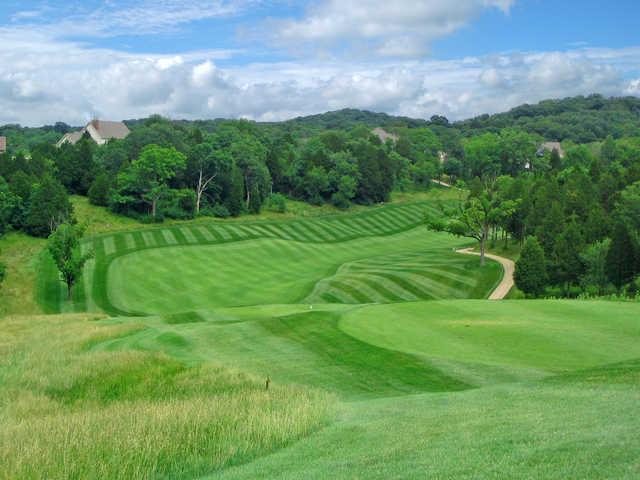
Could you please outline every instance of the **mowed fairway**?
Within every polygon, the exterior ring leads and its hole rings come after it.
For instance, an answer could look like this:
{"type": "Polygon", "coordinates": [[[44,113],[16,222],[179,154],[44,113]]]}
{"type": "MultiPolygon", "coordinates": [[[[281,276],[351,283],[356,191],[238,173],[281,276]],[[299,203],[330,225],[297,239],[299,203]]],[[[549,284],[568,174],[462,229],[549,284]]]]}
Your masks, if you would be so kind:
{"type": "MultiPolygon", "coordinates": [[[[382,303],[451,298],[486,298],[500,278],[502,269],[494,261],[480,269],[477,260],[453,253],[456,248],[468,244],[468,240],[428,231],[422,225],[425,213],[433,207],[423,203],[377,208],[355,215],[340,215],[308,220],[281,222],[228,223],[214,222],[119,233],[95,237],[85,242],[82,248],[95,252],[95,259],[85,267],[83,282],[76,291],[74,311],[104,311],[111,314],[136,315],[184,312],[218,307],[294,303],[340,303],[349,304],[382,303]]],[[[51,263],[43,262],[42,302],[51,314],[69,310],[62,286],[51,263]]]]}
{"type": "MultiPolygon", "coordinates": [[[[376,208],[360,213],[293,221],[197,223],[104,235],[88,239],[83,248],[96,251],[72,306],[63,302],[63,288],[44,262],[40,297],[51,310],[103,311],[115,317],[95,325],[123,328],[126,333],[92,341],[84,352],[102,358],[134,352],[160,355],[184,368],[218,365],[230,372],[241,372],[248,389],[262,392],[260,409],[271,397],[314,400],[304,414],[293,402],[286,419],[258,425],[256,446],[246,442],[244,422],[228,437],[230,455],[211,461],[211,451],[227,450],[212,439],[195,457],[176,443],[170,467],[148,461],[157,453],[144,451],[136,460],[136,478],[148,478],[178,471],[187,473],[184,478],[237,479],[272,478],[299,479],[476,478],[640,478],[640,303],[565,301],[484,301],[501,278],[502,268],[494,261],[481,268],[477,258],[453,252],[468,241],[427,231],[421,224],[430,203],[414,204],[376,208]],[[279,440],[270,440],[269,431],[280,428],[279,421],[287,428],[279,440]],[[265,378],[270,378],[270,390],[265,391],[265,378]]],[[[201,393],[207,373],[196,375],[197,395],[224,395],[227,387],[201,393]]],[[[127,389],[145,391],[146,375],[130,377],[127,389]]],[[[45,450],[37,455],[55,464],[45,450]]],[[[196,420],[192,428],[204,442],[196,420]]],[[[274,403],[272,414],[286,407],[274,403]]],[[[158,385],[160,399],[166,386],[158,385]]]]}

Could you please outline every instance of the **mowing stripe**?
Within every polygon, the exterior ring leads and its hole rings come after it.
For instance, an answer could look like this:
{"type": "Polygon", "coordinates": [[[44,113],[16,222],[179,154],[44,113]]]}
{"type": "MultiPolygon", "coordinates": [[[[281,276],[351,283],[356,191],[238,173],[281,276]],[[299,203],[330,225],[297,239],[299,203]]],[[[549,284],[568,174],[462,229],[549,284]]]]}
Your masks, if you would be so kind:
{"type": "Polygon", "coordinates": [[[197,232],[201,235],[205,242],[214,242],[216,241],[216,237],[214,237],[212,233],[206,228],[201,225],[196,226],[198,227],[194,227],[196,231],[197,232]]]}
{"type": "Polygon", "coordinates": [[[152,232],[154,238],[157,246],[166,246],[167,242],[165,238],[162,233],[164,229],[154,229],[152,232]]]}
{"type": "Polygon", "coordinates": [[[198,243],[198,242],[192,231],[189,228],[185,227],[180,227],[179,230],[181,231],[185,238],[186,242],[190,244],[194,244],[198,243]]]}
{"type": "Polygon", "coordinates": [[[115,240],[114,240],[113,236],[111,236],[103,238],[104,251],[106,255],[110,255],[116,252],[115,240]]]}
{"type": "Polygon", "coordinates": [[[198,244],[203,244],[207,243],[207,241],[206,237],[202,234],[198,228],[194,227],[193,226],[190,230],[195,238],[198,244]]]}
{"type": "Polygon", "coordinates": [[[208,225],[209,230],[213,232],[215,236],[216,234],[222,241],[227,241],[232,239],[232,237],[228,231],[225,227],[209,226],[208,225]]]}
{"type": "Polygon", "coordinates": [[[406,289],[401,285],[392,279],[387,278],[386,274],[380,273],[372,272],[369,276],[372,280],[381,285],[404,301],[414,301],[419,299],[420,297],[416,296],[412,291],[406,289]]]}
{"type": "Polygon", "coordinates": [[[146,247],[150,248],[156,246],[156,242],[152,232],[147,231],[141,233],[143,241],[146,247]]]}
{"type": "Polygon", "coordinates": [[[125,243],[127,251],[128,250],[132,250],[136,249],[136,243],[134,238],[132,234],[129,233],[124,235],[125,243]]]}
{"type": "Polygon", "coordinates": [[[172,233],[179,245],[184,245],[188,244],[188,242],[183,233],[176,227],[174,227],[170,229],[172,233]]]}
{"type": "Polygon", "coordinates": [[[178,244],[178,242],[174,235],[172,231],[168,229],[163,229],[162,231],[162,235],[165,241],[168,245],[174,245],[178,244]]]}
{"type": "Polygon", "coordinates": [[[363,293],[349,284],[342,281],[332,280],[329,282],[332,289],[332,291],[341,291],[346,293],[350,296],[356,300],[356,303],[373,303],[372,300],[363,293]]]}

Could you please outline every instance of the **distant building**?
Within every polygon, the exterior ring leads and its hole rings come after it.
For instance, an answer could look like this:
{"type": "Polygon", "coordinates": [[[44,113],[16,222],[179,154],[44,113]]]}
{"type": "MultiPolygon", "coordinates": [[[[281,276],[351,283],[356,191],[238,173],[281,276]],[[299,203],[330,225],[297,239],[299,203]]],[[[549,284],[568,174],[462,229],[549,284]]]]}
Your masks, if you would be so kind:
{"type": "Polygon", "coordinates": [[[399,137],[397,135],[390,133],[379,127],[372,131],[372,133],[378,137],[383,144],[390,138],[393,142],[397,141],[399,137]]]}
{"type": "Polygon", "coordinates": [[[86,126],[83,129],[65,134],[55,146],[59,147],[67,143],[74,145],[87,133],[97,145],[102,145],[112,139],[123,139],[127,137],[130,131],[126,125],[122,122],[103,121],[99,120],[93,120],[86,126]]]}
{"type": "Polygon", "coordinates": [[[551,152],[556,149],[561,159],[565,157],[565,153],[560,143],[561,142],[545,142],[540,145],[537,151],[536,156],[540,157],[544,156],[545,151],[551,152]]]}
{"type": "Polygon", "coordinates": [[[2,136],[0,136],[0,154],[2,154],[6,152],[7,148],[7,144],[6,137],[2,136]]]}
{"type": "Polygon", "coordinates": [[[438,151],[438,157],[440,164],[445,164],[448,158],[448,156],[447,152],[443,151],[438,151]]]}

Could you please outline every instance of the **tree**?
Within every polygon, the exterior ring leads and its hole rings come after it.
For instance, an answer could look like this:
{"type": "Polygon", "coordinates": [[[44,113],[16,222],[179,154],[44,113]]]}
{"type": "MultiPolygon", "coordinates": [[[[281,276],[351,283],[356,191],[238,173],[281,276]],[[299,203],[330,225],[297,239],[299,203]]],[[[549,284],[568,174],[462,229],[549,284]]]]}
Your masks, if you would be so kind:
{"type": "Polygon", "coordinates": [[[526,294],[532,296],[536,297],[543,293],[547,279],[544,251],[535,237],[529,237],[526,241],[515,267],[514,278],[516,286],[526,294]]]}
{"type": "Polygon", "coordinates": [[[580,280],[583,287],[594,286],[598,289],[598,295],[603,293],[609,281],[607,273],[607,257],[611,242],[610,238],[596,242],[590,245],[580,254],[580,258],[584,266],[585,273],[581,276],[580,280]]]}
{"type": "Polygon", "coordinates": [[[48,239],[48,249],[63,279],[67,286],[68,296],[68,300],[72,299],[73,287],[82,273],[82,270],[85,264],[92,256],[92,252],[81,254],[80,243],[84,233],[84,227],[65,223],[60,225],[48,239]]]}
{"type": "Polygon", "coordinates": [[[434,219],[428,218],[427,223],[428,228],[437,231],[445,231],[454,235],[463,237],[472,238],[478,241],[480,249],[480,263],[483,267],[485,263],[485,258],[486,242],[488,238],[494,208],[496,208],[493,202],[493,182],[488,182],[482,183],[478,181],[476,186],[469,195],[466,201],[455,211],[448,212],[447,218],[434,219]]]}
{"type": "Polygon", "coordinates": [[[633,279],[635,272],[635,261],[636,263],[635,251],[636,247],[627,227],[624,223],[618,222],[614,228],[610,247],[607,256],[607,274],[610,281],[618,288],[620,288],[633,279]]]}
{"type": "Polygon", "coordinates": [[[88,191],[88,197],[91,204],[101,206],[107,206],[109,201],[109,195],[111,187],[111,175],[106,172],[98,174],[88,191]]]}
{"type": "Polygon", "coordinates": [[[11,192],[9,186],[6,182],[3,177],[0,176],[0,235],[1,235],[14,225],[14,219],[18,213],[21,199],[11,192]]]}
{"type": "Polygon", "coordinates": [[[158,201],[168,188],[167,182],[176,176],[178,172],[184,169],[186,162],[186,156],[172,147],[167,148],[152,144],[144,147],[139,157],[131,163],[130,167],[119,175],[118,183],[125,188],[136,193],[143,202],[150,206],[152,217],[156,218],[158,201]]]}
{"type": "Polygon", "coordinates": [[[187,172],[193,177],[192,182],[195,186],[196,200],[195,213],[199,215],[203,194],[212,186],[212,182],[218,177],[229,172],[232,164],[232,158],[226,150],[216,149],[209,143],[202,143],[202,141],[191,149],[187,158],[187,172]]]}
{"type": "Polygon", "coordinates": [[[72,206],[69,201],[67,193],[63,185],[47,173],[34,188],[31,195],[25,222],[25,230],[33,236],[44,237],[48,236],[61,224],[66,222],[71,218],[72,212],[72,206]]]}

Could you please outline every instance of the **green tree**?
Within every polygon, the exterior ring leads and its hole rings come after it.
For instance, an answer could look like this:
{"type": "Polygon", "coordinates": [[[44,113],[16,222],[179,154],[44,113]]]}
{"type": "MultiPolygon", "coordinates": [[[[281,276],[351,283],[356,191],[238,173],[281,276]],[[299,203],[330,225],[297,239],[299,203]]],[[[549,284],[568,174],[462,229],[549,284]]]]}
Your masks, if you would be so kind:
{"type": "Polygon", "coordinates": [[[544,251],[540,244],[535,237],[529,237],[526,241],[515,267],[514,278],[516,286],[526,294],[531,296],[536,297],[543,293],[547,279],[545,256],[544,251]]]}
{"type": "Polygon", "coordinates": [[[229,212],[233,216],[238,216],[244,211],[244,177],[241,170],[236,167],[234,167],[229,181],[227,185],[227,193],[225,201],[225,204],[229,212]]]}
{"type": "Polygon", "coordinates": [[[607,274],[610,281],[618,288],[620,288],[633,279],[635,272],[636,258],[635,253],[636,247],[627,227],[622,221],[616,223],[614,228],[610,247],[607,256],[607,274]]]}
{"type": "Polygon", "coordinates": [[[73,287],[82,273],[83,268],[88,259],[92,258],[92,252],[88,252],[83,255],[80,248],[80,242],[84,233],[84,227],[65,223],[58,226],[54,233],[49,237],[47,247],[55,263],[62,278],[67,286],[68,299],[72,298],[73,287]]]}
{"type": "Polygon", "coordinates": [[[109,198],[112,181],[111,180],[112,176],[108,172],[103,172],[98,174],[92,184],[88,191],[88,197],[91,204],[101,206],[107,206],[109,202],[109,198]]]}
{"type": "Polygon", "coordinates": [[[212,187],[215,179],[227,174],[231,170],[232,162],[232,158],[228,151],[224,149],[216,149],[212,144],[199,141],[190,151],[187,157],[187,171],[194,188],[196,196],[196,215],[200,212],[203,194],[212,187]]]}
{"type": "Polygon", "coordinates": [[[177,173],[185,169],[186,159],[185,155],[179,152],[173,147],[162,147],[152,144],[143,148],[139,157],[131,163],[130,167],[120,174],[118,180],[119,185],[136,194],[145,203],[150,206],[152,217],[156,218],[158,201],[168,188],[168,181],[175,177],[177,173]]]}
{"type": "Polygon", "coordinates": [[[477,240],[480,248],[480,264],[484,267],[485,261],[486,242],[488,238],[493,212],[496,207],[494,200],[493,182],[487,182],[483,183],[478,181],[466,200],[458,209],[447,212],[445,217],[435,218],[427,218],[427,227],[436,231],[445,231],[454,235],[477,240]]]}
{"type": "Polygon", "coordinates": [[[14,220],[19,213],[20,203],[21,199],[12,192],[4,178],[0,176],[0,236],[13,226],[14,220]]]}
{"type": "Polygon", "coordinates": [[[34,188],[31,195],[25,223],[25,230],[33,236],[46,237],[50,235],[57,227],[57,226],[70,220],[72,213],[72,206],[69,201],[67,193],[63,185],[47,173],[34,188]]]}
{"type": "Polygon", "coordinates": [[[611,239],[604,239],[604,240],[596,242],[586,247],[580,255],[580,258],[584,266],[584,274],[579,278],[583,287],[595,286],[601,296],[609,282],[607,271],[607,261],[608,253],[611,243],[611,239]]]}

